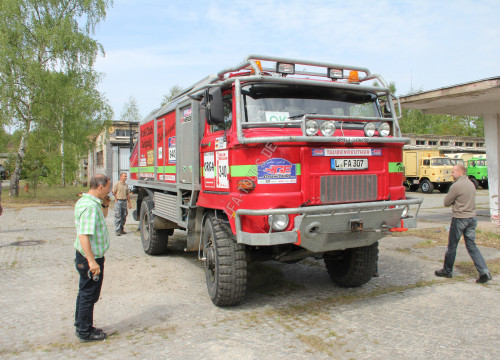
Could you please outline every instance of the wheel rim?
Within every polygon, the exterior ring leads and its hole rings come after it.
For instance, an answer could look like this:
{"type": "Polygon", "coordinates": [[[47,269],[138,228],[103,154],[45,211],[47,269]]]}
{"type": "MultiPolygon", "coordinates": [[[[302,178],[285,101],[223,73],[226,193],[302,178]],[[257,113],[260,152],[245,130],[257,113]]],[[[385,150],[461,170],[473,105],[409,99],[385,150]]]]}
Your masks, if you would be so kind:
{"type": "Polygon", "coordinates": [[[211,282],[214,283],[216,276],[216,252],[213,240],[213,236],[212,229],[207,222],[207,229],[204,231],[207,231],[207,238],[204,247],[205,265],[206,271],[209,276],[211,282]]]}
{"type": "Polygon", "coordinates": [[[427,183],[423,183],[422,186],[422,190],[425,192],[427,192],[429,188],[428,184],[427,183]]]}
{"type": "Polygon", "coordinates": [[[147,212],[144,216],[143,221],[142,227],[144,231],[143,232],[144,241],[147,243],[149,243],[150,233],[150,225],[149,216],[147,212]]]}

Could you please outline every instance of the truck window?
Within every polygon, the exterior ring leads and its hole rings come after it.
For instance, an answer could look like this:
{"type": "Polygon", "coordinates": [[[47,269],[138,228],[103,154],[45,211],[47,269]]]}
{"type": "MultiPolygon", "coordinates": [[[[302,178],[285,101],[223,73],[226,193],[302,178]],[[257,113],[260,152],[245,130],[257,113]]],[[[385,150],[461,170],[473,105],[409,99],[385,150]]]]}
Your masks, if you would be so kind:
{"type": "Polygon", "coordinates": [[[243,121],[250,122],[278,122],[294,120],[300,121],[304,114],[315,114],[335,116],[374,117],[380,117],[376,94],[364,91],[354,91],[323,87],[281,85],[277,84],[252,84],[242,88],[242,98],[245,116],[243,121]]]}
{"type": "Polygon", "coordinates": [[[423,165],[425,166],[429,166],[430,164],[430,160],[426,159],[427,160],[423,160],[423,165]]]}
{"type": "Polygon", "coordinates": [[[215,132],[225,130],[229,130],[227,129],[231,128],[232,122],[232,98],[231,94],[226,94],[228,95],[223,96],[224,121],[224,124],[212,125],[209,126],[209,131],[211,132],[215,132]]]}
{"type": "Polygon", "coordinates": [[[434,166],[452,165],[450,159],[448,158],[435,158],[431,160],[431,165],[434,166]]]}

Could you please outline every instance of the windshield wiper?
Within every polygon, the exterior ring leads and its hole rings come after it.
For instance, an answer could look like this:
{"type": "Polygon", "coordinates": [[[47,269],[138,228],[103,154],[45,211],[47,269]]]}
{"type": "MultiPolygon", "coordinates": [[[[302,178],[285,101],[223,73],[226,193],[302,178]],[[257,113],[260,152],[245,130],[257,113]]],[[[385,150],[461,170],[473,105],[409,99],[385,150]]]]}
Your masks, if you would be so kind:
{"type": "Polygon", "coordinates": [[[313,115],[318,113],[302,113],[304,114],[292,115],[294,116],[289,116],[289,119],[293,119],[305,116],[306,115],[313,115]]]}

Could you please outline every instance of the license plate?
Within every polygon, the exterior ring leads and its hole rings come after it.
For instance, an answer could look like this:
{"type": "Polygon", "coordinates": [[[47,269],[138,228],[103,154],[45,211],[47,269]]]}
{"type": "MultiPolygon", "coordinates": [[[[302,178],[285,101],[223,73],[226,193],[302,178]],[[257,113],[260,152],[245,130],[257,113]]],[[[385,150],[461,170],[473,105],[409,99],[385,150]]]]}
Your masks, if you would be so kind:
{"type": "Polygon", "coordinates": [[[368,159],[331,159],[331,169],[334,170],[359,170],[368,169],[368,159]]]}

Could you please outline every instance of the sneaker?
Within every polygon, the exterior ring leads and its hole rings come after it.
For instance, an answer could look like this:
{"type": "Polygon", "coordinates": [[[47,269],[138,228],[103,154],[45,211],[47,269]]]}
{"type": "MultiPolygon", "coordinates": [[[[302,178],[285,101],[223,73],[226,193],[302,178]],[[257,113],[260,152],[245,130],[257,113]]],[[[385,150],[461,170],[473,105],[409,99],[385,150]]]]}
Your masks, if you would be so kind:
{"type": "Polygon", "coordinates": [[[116,236],[119,236],[123,233],[121,231],[117,231],[115,232],[116,236]]]}
{"type": "Polygon", "coordinates": [[[475,281],[478,283],[485,283],[493,279],[492,278],[490,274],[491,273],[486,273],[481,275],[480,275],[478,279],[475,281]]]}
{"type": "Polygon", "coordinates": [[[441,277],[452,278],[452,273],[447,272],[445,269],[439,269],[441,270],[436,270],[435,273],[436,276],[441,277]]]}
{"type": "Polygon", "coordinates": [[[127,234],[122,228],[121,233],[122,234],[127,234]]]}
{"type": "Polygon", "coordinates": [[[80,338],[80,341],[83,342],[101,341],[106,339],[107,338],[107,334],[100,329],[94,328],[90,335],[84,338],[80,338]]]}

